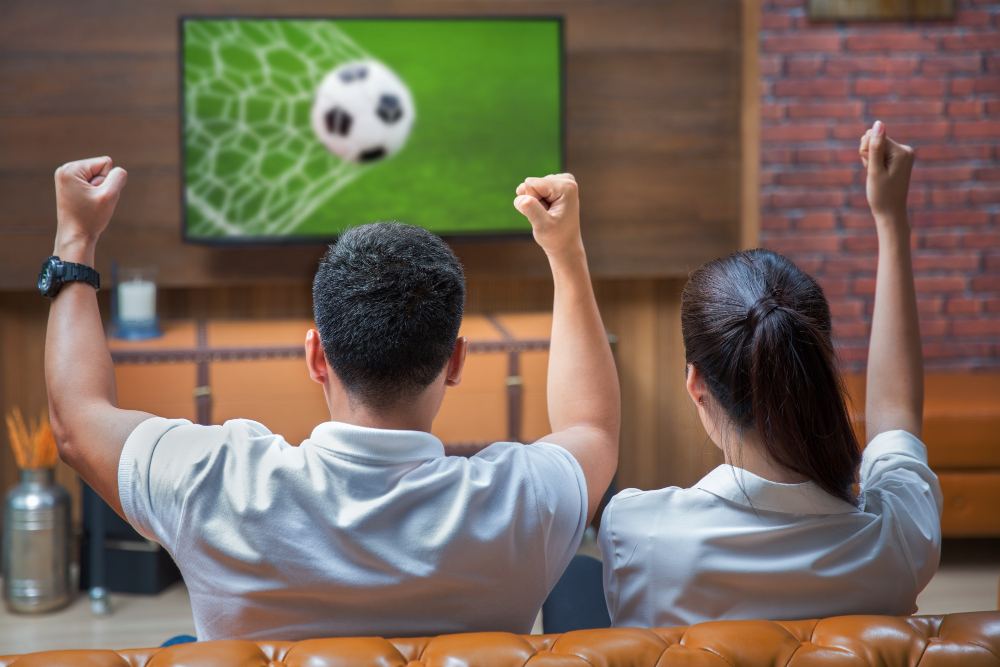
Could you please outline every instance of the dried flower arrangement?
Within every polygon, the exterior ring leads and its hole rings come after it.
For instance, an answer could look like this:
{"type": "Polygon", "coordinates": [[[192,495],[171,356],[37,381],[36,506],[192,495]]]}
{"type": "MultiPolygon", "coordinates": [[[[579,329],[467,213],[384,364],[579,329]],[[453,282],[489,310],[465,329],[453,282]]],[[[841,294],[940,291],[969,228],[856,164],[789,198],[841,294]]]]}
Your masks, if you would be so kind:
{"type": "Polygon", "coordinates": [[[11,443],[17,466],[21,469],[39,469],[55,467],[58,457],[57,447],[47,414],[44,410],[37,421],[33,421],[30,425],[26,423],[19,408],[15,407],[6,417],[6,421],[11,443]]]}

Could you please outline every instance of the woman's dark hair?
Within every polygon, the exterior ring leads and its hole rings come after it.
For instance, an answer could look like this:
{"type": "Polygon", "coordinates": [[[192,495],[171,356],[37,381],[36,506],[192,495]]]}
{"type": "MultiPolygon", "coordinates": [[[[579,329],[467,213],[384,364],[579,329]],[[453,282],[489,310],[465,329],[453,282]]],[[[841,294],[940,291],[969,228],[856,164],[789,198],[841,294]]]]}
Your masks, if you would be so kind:
{"type": "Polygon", "coordinates": [[[687,362],[699,370],[709,391],[740,434],[754,429],[768,459],[786,469],[807,477],[833,496],[856,505],[854,487],[862,452],[849,418],[842,380],[835,365],[830,309],[819,284],[787,258],[765,249],[753,249],[708,262],[692,274],[682,294],[682,330],[687,362]]]}
{"type": "Polygon", "coordinates": [[[322,259],[313,282],[314,316],[327,360],[346,390],[365,404],[378,409],[390,408],[421,393],[441,372],[455,348],[464,308],[465,284],[462,266],[449,246],[428,230],[403,224],[382,222],[355,227],[343,233],[322,259]]]}

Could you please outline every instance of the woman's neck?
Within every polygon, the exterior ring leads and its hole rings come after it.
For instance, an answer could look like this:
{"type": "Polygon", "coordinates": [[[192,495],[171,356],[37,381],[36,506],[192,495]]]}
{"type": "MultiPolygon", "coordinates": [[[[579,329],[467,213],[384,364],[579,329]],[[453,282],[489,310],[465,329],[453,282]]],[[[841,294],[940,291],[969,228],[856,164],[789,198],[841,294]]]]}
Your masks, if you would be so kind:
{"type": "Polygon", "coordinates": [[[731,437],[724,438],[721,446],[725,459],[725,463],[745,470],[769,481],[785,484],[797,484],[809,481],[808,477],[789,470],[771,461],[764,451],[756,432],[745,432],[741,434],[727,434],[731,437]]]}

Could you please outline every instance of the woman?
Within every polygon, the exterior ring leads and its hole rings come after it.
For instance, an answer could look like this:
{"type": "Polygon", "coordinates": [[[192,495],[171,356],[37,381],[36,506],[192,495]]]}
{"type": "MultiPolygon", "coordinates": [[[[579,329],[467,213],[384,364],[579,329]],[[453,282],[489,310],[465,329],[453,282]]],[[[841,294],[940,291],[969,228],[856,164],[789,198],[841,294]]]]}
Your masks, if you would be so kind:
{"type": "Polygon", "coordinates": [[[906,202],[913,151],[888,139],[883,123],[877,121],[862,139],[860,150],[879,241],[878,271],[867,377],[866,419],[868,445],[863,454],[854,432],[834,358],[829,307],[818,284],[790,261],[768,250],[751,250],[710,262],[693,273],[683,293],[682,323],[687,362],[687,388],[711,440],[724,452],[725,462],[690,489],[624,490],[611,501],[603,517],[599,538],[603,558],[606,599],[614,626],[666,627],[722,619],[801,619],[847,614],[910,614],[916,611],[916,597],[934,574],[939,561],[941,494],[920,437],[923,396],[922,358],[911,264],[906,202]]]}

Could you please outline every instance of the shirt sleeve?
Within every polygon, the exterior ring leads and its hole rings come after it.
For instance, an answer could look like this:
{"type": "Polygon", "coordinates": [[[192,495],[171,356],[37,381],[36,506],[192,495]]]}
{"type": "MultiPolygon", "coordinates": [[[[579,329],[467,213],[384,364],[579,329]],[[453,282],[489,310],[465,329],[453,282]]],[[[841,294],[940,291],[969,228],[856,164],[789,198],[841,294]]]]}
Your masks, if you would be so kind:
{"type": "Polygon", "coordinates": [[[895,535],[917,581],[918,591],[923,588],[936,571],[940,554],[941,533],[940,518],[944,502],[937,476],[928,466],[926,447],[919,439],[906,431],[896,430],[878,434],[864,451],[859,477],[866,510],[876,509],[870,505],[877,503],[883,516],[891,516],[895,535]]]}
{"type": "Polygon", "coordinates": [[[560,446],[548,443],[535,443],[524,448],[542,526],[546,533],[546,580],[550,591],[556,584],[578,549],[586,529],[589,503],[586,479],[581,467],[572,454],[560,446]]]}
{"type": "Polygon", "coordinates": [[[611,498],[605,509],[601,520],[597,538],[597,542],[602,558],[605,599],[613,627],[617,616],[619,602],[621,595],[621,580],[619,574],[619,542],[616,538],[616,512],[619,501],[635,496],[641,495],[642,491],[632,488],[623,490],[611,498]]]}
{"type": "Polygon", "coordinates": [[[608,502],[602,517],[597,539],[602,558],[603,578],[606,605],[613,624],[616,617],[620,588],[620,582],[617,570],[616,553],[616,546],[614,540],[612,522],[617,495],[608,502]]]}
{"type": "Polygon", "coordinates": [[[529,540],[544,551],[545,581],[549,591],[555,586],[578,548],[586,528],[588,504],[586,481],[582,469],[570,452],[554,444],[540,442],[528,445],[513,443],[494,443],[471,458],[473,464],[484,463],[492,467],[491,477],[497,482],[490,484],[492,494],[515,496],[501,502],[493,501],[489,503],[492,512],[502,507],[503,523],[534,527],[531,533],[518,534],[518,540],[529,540]],[[524,511],[523,521],[512,515],[524,511]]]}
{"type": "MultiPolygon", "coordinates": [[[[119,495],[126,518],[140,534],[163,545],[172,553],[185,504],[194,488],[207,478],[221,473],[232,430],[239,421],[220,426],[195,425],[187,420],[154,417],[143,422],[131,433],[124,446],[119,463],[118,477],[119,495]]],[[[249,422],[243,428],[251,435],[256,435],[257,424],[249,422]]]]}

